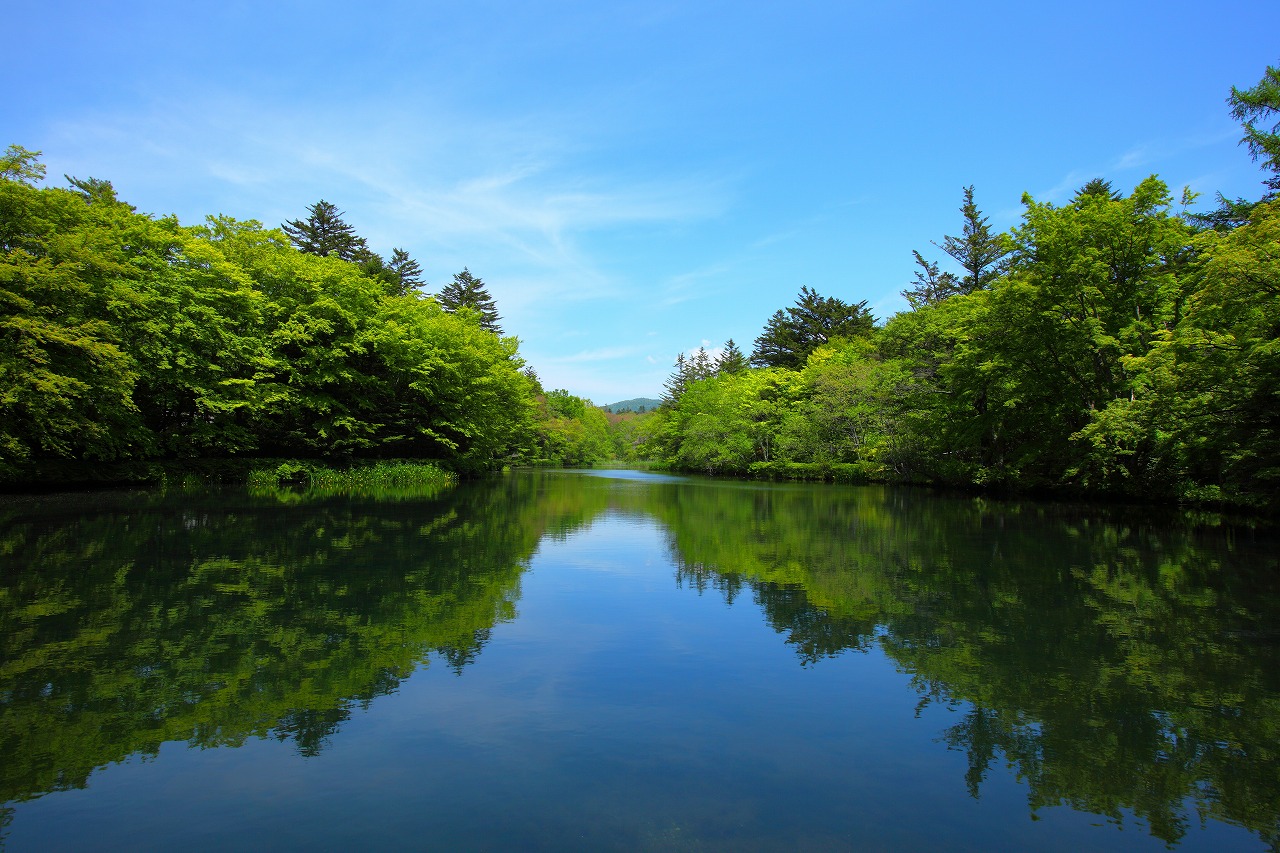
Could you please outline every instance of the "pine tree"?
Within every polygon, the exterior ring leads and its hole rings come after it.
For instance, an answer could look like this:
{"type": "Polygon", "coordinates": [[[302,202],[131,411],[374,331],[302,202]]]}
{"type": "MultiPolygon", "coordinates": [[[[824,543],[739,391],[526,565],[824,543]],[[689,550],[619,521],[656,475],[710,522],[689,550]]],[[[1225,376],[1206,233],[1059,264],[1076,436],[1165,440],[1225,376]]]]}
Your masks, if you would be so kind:
{"type": "Polygon", "coordinates": [[[915,272],[915,285],[901,292],[913,310],[926,306],[937,304],[947,298],[960,292],[962,288],[957,277],[949,272],[941,272],[937,263],[926,261],[919,252],[912,250],[918,268],[915,272]]]}
{"type": "Polygon", "coordinates": [[[837,298],[820,296],[817,292],[805,286],[801,290],[795,306],[775,312],[768,322],[764,331],[756,339],[751,362],[759,366],[800,369],[813,351],[834,337],[854,337],[867,334],[874,328],[875,319],[867,309],[865,301],[855,304],[846,303],[837,298]]]}
{"type": "Polygon", "coordinates": [[[689,366],[684,354],[679,353],[675,362],[675,369],[664,383],[664,392],[661,399],[662,407],[667,408],[676,405],[683,394],[690,380],[689,375],[689,366]]]}
{"type": "Polygon", "coordinates": [[[400,248],[394,248],[390,258],[386,264],[387,269],[395,275],[398,283],[398,295],[405,295],[423,285],[421,268],[417,261],[410,257],[407,251],[400,248]]]}
{"type": "Polygon", "coordinates": [[[689,369],[689,381],[697,381],[711,377],[714,373],[714,366],[709,353],[706,350],[705,346],[700,346],[698,350],[688,361],[689,369]]]}
{"type": "Polygon", "coordinates": [[[500,335],[502,331],[498,323],[500,317],[493,299],[486,290],[482,279],[474,277],[465,266],[463,271],[453,276],[453,281],[442,289],[436,298],[445,309],[451,312],[464,308],[477,312],[480,316],[480,326],[500,335]]]}
{"type": "Polygon", "coordinates": [[[322,256],[332,256],[357,263],[369,260],[373,254],[364,239],[355,234],[353,227],[342,219],[343,213],[323,199],[308,207],[309,215],[306,220],[293,220],[281,226],[297,249],[305,253],[322,256]]]}
{"type": "Polygon", "coordinates": [[[1073,197],[1072,202],[1078,206],[1090,198],[1100,198],[1110,201],[1118,201],[1123,198],[1122,194],[1114,190],[1111,182],[1101,178],[1093,178],[1080,187],[1073,197]]]}
{"type": "Polygon", "coordinates": [[[1268,66],[1261,80],[1254,87],[1242,90],[1233,86],[1228,101],[1231,106],[1231,116],[1241,123],[1245,132],[1240,143],[1246,145],[1255,162],[1261,161],[1263,167],[1273,173],[1265,184],[1273,191],[1280,191],[1280,66],[1268,66]]]}
{"type": "Polygon", "coordinates": [[[722,374],[734,374],[739,373],[747,369],[748,365],[747,359],[733,339],[731,337],[725,344],[722,352],[716,362],[715,372],[722,374]]]}
{"type": "Polygon", "coordinates": [[[960,209],[964,221],[962,237],[944,236],[942,244],[935,244],[959,263],[966,273],[960,281],[960,292],[968,293],[987,288],[992,281],[1002,275],[1007,266],[1005,259],[1012,249],[1003,234],[992,234],[987,217],[983,216],[974,202],[974,189],[972,185],[963,190],[964,201],[960,209]]]}

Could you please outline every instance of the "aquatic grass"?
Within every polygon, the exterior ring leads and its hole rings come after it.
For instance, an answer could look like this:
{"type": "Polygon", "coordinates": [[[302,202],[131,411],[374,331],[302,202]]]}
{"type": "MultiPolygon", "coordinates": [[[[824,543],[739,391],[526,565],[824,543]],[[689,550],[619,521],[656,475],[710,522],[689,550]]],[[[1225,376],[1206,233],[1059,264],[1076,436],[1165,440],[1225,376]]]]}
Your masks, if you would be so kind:
{"type": "Polygon", "coordinates": [[[387,499],[429,496],[456,482],[456,475],[428,462],[393,461],[339,468],[286,460],[275,467],[251,470],[248,477],[249,491],[256,495],[270,495],[287,502],[317,497],[354,496],[387,499]]]}

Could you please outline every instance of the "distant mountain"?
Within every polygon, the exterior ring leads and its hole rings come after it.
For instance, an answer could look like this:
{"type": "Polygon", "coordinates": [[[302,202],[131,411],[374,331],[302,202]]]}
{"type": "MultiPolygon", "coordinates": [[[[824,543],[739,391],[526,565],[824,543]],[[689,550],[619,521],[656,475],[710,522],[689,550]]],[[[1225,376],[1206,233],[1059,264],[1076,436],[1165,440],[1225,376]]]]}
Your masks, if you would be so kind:
{"type": "Polygon", "coordinates": [[[661,406],[661,400],[656,398],[635,398],[600,406],[604,411],[612,413],[651,411],[661,406]]]}

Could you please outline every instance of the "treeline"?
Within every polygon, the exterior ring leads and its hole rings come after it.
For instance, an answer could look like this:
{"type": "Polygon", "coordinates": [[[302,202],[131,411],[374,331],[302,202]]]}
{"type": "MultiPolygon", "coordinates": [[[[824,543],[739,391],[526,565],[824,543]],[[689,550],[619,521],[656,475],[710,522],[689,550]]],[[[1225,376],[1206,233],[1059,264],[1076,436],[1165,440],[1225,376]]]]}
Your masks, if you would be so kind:
{"type": "Polygon", "coordinates": [[[422,293],[419,265],[399,248],[384,260],[324,201],[310,207],[309,217],[274,229],[217,215],[192,228],[171,217],[152,218],[120,200],[107,180],[69,178],[69,188],[37,188],[45,173],[36,153],[13,145],[0,158],[0,480],[30,479],[49,461],[114,462],[247,457],[432,458],[466,471],[514,461],[587,462],[609,455],[584,445],[587,430],[564,414],[567,393],[547,395],[518,352],[518,340],[502,336],[496,309],[481,280],[465,270],[434,297],[422,293]]]}
{"type": "Polygon", "coordinates": [[[1260,202],[1220,199],[1218,210],[1201,216],[1184,212],[1195,196],[1184,190],[1179,213],[1165,184],[1151,176],[1125,195],[1101,179],[1088,182],[1062,207],[1025,196],[1022,223],[1006,234],[993,233],[968,188],[964,193],[962,233],[937,245],[963,272],[950,274],[917,252],[917,279],[904,294],[912,307],[878,326],[863,304],[851,305],[804,288],[794,306],[771,317],[745,368],[734,357],[680,359],[649,443],[650,454],[678,468],[710,472],[944,483],[1232,503],[1276,509],[1280,496],[1280,253],[1280,135],[1258,128],[1280,113],[1280,70],[1272,69],[1255,90],[1233,90],[1231,102],[1255,157],[1271,172],[1268,195],[1260,202]]]}

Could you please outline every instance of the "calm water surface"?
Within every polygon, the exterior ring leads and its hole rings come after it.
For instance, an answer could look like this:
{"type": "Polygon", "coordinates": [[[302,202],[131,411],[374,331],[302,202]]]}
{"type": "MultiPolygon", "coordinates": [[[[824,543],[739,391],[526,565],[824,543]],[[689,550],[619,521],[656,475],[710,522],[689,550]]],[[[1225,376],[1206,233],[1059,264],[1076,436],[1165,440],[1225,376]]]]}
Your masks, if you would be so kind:
{"type": "Polygon", "coordinates": [[[0,499],[0,845],[9,850],[217,849],[684,850],[1275,850],[1280,844],[1280,568],[1273,534],[1102,510],[939,497],[924,491],[731,483],[624,472],[532,472],[434,493],[347,497],[274,492],[126,493],[0,499]]]}

